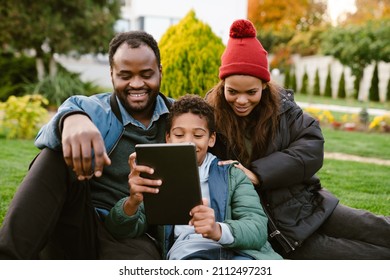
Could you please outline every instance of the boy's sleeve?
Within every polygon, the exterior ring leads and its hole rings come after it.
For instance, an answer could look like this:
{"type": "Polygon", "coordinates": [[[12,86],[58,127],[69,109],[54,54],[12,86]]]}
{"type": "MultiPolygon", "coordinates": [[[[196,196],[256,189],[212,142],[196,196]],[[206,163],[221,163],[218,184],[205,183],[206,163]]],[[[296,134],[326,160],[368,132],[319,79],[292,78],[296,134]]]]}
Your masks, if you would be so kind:
{"type": "Polygon", "coordinates": [[[221,237],[218,241],[219,244],[225,245],[230,244],[234,242],[234,237],[232,234],[228,225],[223,223],[217,223],[221,226],[221,230],[222,234],[221,237]]]}
{"type": "Polygon", "coordinates": [[[231,212],[231,217],[223,222],[229,226],[234,238],[234,242],[225,246],[225,247],[245,249],[261,249],[267,241],[267,227],[268,219],[260,203],[260,199],[251,182],[244,172],[234,167],[230,167],[230,181],[232,182],[231,191],[232,192],[230,204],[231,212]]]}
{"type": "Polygon", "coordinates": [[[125,213],[123,209],[123,205],[128,197],[125,197],[117,202],[111,210],[107,217],[105,219],[105,225],[107,229],[114,237],[119,238],[132,238],[140,236],[146,232],[147,227],[146,218],[144,212],[143,204],[140,205],[137,212],[133,215],[129,216],[125,213]]]}

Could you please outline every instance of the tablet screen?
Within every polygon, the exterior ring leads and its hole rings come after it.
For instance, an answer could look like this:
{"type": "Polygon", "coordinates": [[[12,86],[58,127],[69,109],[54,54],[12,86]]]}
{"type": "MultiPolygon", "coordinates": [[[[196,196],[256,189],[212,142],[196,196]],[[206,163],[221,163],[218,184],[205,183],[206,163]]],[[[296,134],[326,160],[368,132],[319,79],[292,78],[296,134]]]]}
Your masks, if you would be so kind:
{"type": "Polygon", "coordinates": [[[144,193],[144,204],[147,223],[160,225],[167,224],[177,225],[182,224],[187,224],[191,218],[189,212],[193,207],[202,203],[199,173],[196,156],[196,148],[194,144],[190,143],[179,143],[175,144],[167,143],[162,144],[139,144],[135,147],[137,155],[137,164],[151,167],[155,170],[153,175],[147,174],[141,174],[141,176],[154,179],[161,179],[162,183],[158,194],[144,193]]]}

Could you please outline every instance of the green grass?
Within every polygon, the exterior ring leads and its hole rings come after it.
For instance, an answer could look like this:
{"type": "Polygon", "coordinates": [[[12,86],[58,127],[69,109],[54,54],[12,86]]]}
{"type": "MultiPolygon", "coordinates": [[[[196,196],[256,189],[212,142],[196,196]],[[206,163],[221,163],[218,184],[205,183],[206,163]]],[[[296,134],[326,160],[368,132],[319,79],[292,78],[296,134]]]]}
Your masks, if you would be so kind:
{"type": "Polygon", "coordinates": [[[2,222],[10,201],[13,196],[16,189],[22,180],[28,169],[29,164],[39,150],[33,145],[33,141],[29,140],[10,140],[0,139],[0,146],[2,147],[0,150],[0,168],[1,172],[0,181],[0,226],[2,222]]]}
{"type": "Polygon", "coordinates": [[[390,216],[390,167],[364,163],[325,159],[323,167],[318,174],[321,179],[322,186],[329,190],[339,198],[341,203],[356,208],[370,210],[372,213],[390,216]]]}
{"type": "Polygon", "coordinates": [[[366,157],[375,157],[383,159],[390,159],[390,135],[383,133],[373,133],[354,131],[349,131],[335,130],[331,128],[327,127],[322,127],[323,134],[325,139],[325,152],[334,152],[343,153],[361,156],[366,157]]]}
{"type": "MultiPolygon", "coordinates": [[[[331,160],[325,159],[323,167],[319,173],[323,186],[330,190],[340,199],[343,204],[357,208],[366,209],[378,214],[390,215],[390,167],[364,163],[359,163],[347,161],[331,160]]],[[[0,181],[0,226],[8,207],[9,203],[28,169],[28,165],[38,152],[34,145],[32,140],[6,140],[0,138],[0,168],[1,172],[0,181]]],[[[390,134],[339,131],[328,128],[323,128],[325,140],[325,151],[351,154],[368,157],[376,157],[384,159],[390,159],[390,134]]]]}

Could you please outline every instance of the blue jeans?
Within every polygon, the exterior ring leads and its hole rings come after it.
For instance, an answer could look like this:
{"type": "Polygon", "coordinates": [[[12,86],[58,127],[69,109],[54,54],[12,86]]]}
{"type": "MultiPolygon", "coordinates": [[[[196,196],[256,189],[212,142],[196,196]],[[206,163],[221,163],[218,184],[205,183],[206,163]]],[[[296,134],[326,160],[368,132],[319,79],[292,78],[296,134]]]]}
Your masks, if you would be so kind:
{"type": "Polygon", "coordinates": [[[183,258],[183,260],[255,260],[251,256],[243,254],[241,254],[231,250],[223,248],[216,248],[218,249],[203,250],[195,252],[183,258]]]}

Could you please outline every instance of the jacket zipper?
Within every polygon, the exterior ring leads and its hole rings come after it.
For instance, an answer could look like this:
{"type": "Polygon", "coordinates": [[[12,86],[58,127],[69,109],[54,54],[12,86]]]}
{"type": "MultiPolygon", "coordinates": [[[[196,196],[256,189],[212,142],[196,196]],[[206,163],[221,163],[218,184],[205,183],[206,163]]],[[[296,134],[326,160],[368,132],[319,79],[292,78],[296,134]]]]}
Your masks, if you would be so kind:
{"type": "MultiPolygon", "coordinates": [[[[266,214],[267,215],[270,226],[271,232],[269,235],[271,239],[275,238],[287,253],[295,250],[295,246],[292,245],[282,232],[278,230],[273,219],[269,213],[269,212],[266,207],[263,207],[266,214]]],[[[268,203],[267,205],[264,206],[268,206],[268,203]]]]}

